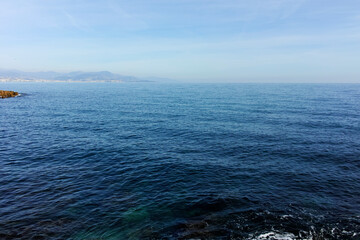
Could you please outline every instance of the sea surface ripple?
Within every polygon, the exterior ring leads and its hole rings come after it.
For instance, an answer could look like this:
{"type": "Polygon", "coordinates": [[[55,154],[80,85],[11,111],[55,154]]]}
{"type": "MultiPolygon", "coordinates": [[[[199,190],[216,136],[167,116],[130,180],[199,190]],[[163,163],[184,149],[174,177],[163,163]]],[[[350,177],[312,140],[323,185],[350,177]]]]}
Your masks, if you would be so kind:
{"type": "Polygon", "coordinates": [[[21,92],[21,97],[0,100],[0,239],[360,239],[360,84],[166,84],[144,83],[131,84],[97,83],[1,83],[0,87],[21,92]]]}

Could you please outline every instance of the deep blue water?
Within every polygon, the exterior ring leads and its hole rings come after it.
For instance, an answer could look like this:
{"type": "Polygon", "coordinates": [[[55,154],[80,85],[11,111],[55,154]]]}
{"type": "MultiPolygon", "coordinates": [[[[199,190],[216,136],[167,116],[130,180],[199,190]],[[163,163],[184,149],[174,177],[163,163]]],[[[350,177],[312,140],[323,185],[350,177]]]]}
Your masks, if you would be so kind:
{"type": "Polygon", "coordinates": [[[0,239],[264,239],[268,238],[279,239],[360,239],[360,85],[342,84],[177,84],[51,83],[0,83],[0,89],[13,90],[23,93],[20,97],[0,100],[0,239]]]}

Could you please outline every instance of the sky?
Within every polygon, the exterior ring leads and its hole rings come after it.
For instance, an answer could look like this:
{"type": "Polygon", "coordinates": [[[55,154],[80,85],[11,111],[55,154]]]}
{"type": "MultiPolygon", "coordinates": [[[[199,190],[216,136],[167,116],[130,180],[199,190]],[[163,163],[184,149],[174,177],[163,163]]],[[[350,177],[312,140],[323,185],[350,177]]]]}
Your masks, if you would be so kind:
{"type": "Polygon", "coordinates": [[[110,71],[116,73],[141,77],[161,77],[193,82],[360,82],[360,0],[183,0],[33,0],[0,0],[0,68],[28,71],[110,71]]]}

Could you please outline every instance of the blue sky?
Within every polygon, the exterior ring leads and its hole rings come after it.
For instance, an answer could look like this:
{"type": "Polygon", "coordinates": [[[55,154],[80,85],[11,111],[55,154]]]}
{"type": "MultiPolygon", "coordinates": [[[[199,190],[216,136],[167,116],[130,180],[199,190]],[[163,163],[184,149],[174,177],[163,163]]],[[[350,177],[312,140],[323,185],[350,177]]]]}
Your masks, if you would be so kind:
{"type": "Polygon", "coordinates": [[[0,0],[0,68],[33,71],[94,71],[107,70],[117,73],[142,77],[152,76],[179,79],[187,81],[250,82],[360,82],[360,1],[356,0],[234,0],[138,0],[127,1],[102,0],[0,0]]]}

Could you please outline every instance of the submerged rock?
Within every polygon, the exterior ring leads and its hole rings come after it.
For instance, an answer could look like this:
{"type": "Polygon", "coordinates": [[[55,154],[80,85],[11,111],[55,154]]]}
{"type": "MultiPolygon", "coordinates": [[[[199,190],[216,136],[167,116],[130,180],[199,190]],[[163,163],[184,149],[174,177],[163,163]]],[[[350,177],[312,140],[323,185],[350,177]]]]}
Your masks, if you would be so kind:
{"type": "Polygon", "coordinates": [[[8,91],[0,90],[0,98],[5,98],[14,97],[18,95],[20,93],[12,91],[8,91]]]}

